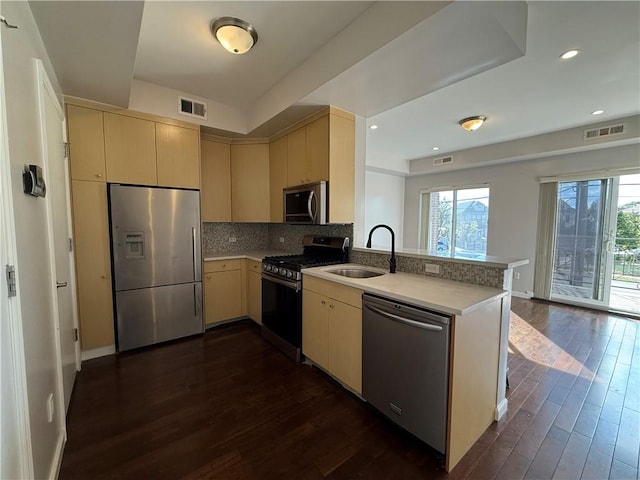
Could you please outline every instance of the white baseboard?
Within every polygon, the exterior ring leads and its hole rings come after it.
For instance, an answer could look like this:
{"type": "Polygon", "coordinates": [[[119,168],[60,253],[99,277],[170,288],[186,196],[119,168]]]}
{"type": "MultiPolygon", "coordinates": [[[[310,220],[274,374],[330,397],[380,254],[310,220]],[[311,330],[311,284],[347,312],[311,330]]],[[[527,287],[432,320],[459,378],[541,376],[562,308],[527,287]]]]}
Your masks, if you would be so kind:
{"type": "Polygon", "coordinates": [[[508,409],[508,401],[507,399],[503,399],[498,405],[496,408],[495,413],[495,420],[498,421],[505,415],[508,409]]]}
{"type": "Polygon", "coordinates": [[[516,291],[512,291],[511,294],[514,297],[522,298],[527,299],[531,299],[533,296],[533,292],[526,291],[524,292],[516,291]]]}
{"type": "Polygon", "coordinates": [[[104,356],[111,355],[116,353],[115,345],[111,345],[103,347],[87,350],[82,350],[81,355],[83,361],[84,361],[104,356]]]}
{"type": "Polygon", "coordinates": [[[66,433],[63,429],[58,437],[55,450],[50,469],[49,475],[48,479],[54,480],[58,478],[61,466],[66,439],[66,433]]]}

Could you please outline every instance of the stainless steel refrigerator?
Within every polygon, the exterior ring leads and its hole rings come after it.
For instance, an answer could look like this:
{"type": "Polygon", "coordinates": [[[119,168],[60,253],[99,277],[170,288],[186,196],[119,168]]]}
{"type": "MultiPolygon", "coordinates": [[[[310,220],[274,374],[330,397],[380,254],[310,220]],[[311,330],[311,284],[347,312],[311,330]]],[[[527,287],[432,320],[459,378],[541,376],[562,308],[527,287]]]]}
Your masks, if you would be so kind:
{"type": "Polygon", "coordinates": [[[110,223],[118,352],[203,332],[200,231],[199,191],[111,184],[109,188],[110,223]]]}

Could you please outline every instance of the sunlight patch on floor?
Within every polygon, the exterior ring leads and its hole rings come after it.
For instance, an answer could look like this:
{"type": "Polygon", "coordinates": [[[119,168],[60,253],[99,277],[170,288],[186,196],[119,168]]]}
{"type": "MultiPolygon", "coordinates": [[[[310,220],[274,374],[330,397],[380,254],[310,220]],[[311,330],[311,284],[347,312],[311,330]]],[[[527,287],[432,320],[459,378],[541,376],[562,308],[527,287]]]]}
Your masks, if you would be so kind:
{"type": "Polygon", "coordinates": [[[518,354],[534,362],[569,374],[586,378],[590,380],[595,377],[595,373],[588,368],[584,366],[583,362],[577,359],[529,324],[514,312],[511,312],[510,319],[510,330],[508,352],[514,354],[518,354]]]}

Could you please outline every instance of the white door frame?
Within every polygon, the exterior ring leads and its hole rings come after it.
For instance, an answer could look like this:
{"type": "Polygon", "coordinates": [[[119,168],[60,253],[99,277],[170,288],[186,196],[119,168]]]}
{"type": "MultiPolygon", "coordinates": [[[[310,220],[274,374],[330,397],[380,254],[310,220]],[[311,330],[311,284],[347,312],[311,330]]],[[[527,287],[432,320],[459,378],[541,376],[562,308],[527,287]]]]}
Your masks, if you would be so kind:
{"type": "MultiPolygon", "coordinates": [[[[60,335],[60,321],[58,296],[55,281],[57,277],[55,244],[53,222],[53,210],[51,194],[44,197],[45,203],[47,227],[50,278],[53,280],[50,285],[52,302],[52,317],[54,330],[56,358],[56,381],[55,392],[57,399],[56,403],[64,410],[65,403],[62,358],[62,349],[60,335]]],[[[51,169],[50,163],[52,155],[48,150],[45,101],[51,100],[62,124],[64,117],[62,107],[44,69],[42,61],[34,58],[36,68],[40,135],[42,152],[43,172],[45,183],[51,185],[50,173],[51,169]]],[[[67,439],[66,426],[66,410],[57,415],[58,428],[61,444],[56,450],[56,455],[52,465],[51,478],[57,477],[62,459],[63,446],[67,439]]]]}
{"type": "MultiPolygon", "coordinates": [[[[21,306],[18,296],[8,298],[5,279],[3,277],[0,292],[0,311],[8,317],[2,320],[8,323],[9,339],[3,339],[0,348],[10,348],[9,356],[12,360],[11,368],[0,367],[0,382],[6,382],[9,375],[14,389],[13,403],[15,407],[16,435],[16,449],[19,453],[18,462],[22,478],[33,478],[34,472],[26,376],[26,371],[21,306]]],[[[15,223],[11,180],[12,176],[8,146],[7,123],[2,51],[2,26],[0,26],[0,187],[0,262],[14,265],[16,269],[16,282],[18,293],[20,289],[20,272],[18,267],[15,223]]],[[[0,413],[5,413],[1,402],[0,413]]]]}
{"type": "MultiPolygon", "coordinates": [[[[38,96],[40,116],[41,141],[43,148],[43,165],[47,166],[49,159],[46,140],[46,130],[44,122],[44,107],[45,95],[54,100],[56,109],[61,119],[63,132],[62,142],[66,142],[66,121],[63,107],[47,75],[41,60],[35,59],[36,64],[38,81],[38,96]]],[[[69,285],[71,296],[74,328],[78,329],[78,321],[77,298],[74,255],[70,253],[68,257],[70,274],[69,285]]],[[[69,159],[65,154],[64,161],[67,220],[66,231],[69,239],[73,239],[71,201],[70,196],[69,159]]],[[[55,270],[55,252],[53,239],[52,208],[50,197],[46,197],[48,229],[49,233],[49,244],[52,274],[52,278],[56,279],[55,270]]],[[[78,340],[75,345],[76,368],[78,372],[81,368],[81,352],[78,340]]],[[[58,325],[57,312],[57,296],[56,289],[52,285],[55,307],[56,325],[58,325]]],[[[50,169],[46,168],[44,174],[47,181],[50,169]]]]}

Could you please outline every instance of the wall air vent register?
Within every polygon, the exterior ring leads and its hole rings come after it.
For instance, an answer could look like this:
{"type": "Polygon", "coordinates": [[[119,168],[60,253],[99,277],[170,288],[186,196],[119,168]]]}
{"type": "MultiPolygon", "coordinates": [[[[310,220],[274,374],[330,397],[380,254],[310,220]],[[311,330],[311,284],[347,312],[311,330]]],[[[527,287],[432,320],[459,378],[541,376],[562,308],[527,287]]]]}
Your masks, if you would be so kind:
{"type": "Polygon", "coordinates": [[[624,124],[620,124],[618,125],[614,125],[602,127],[594,129],[584,130],[584,139],[589,140],[606,136],[619,135],[625,133],[624,124]]]}
{"type": "Polygon", "coordinates": [[[205,103],[200,102],[180,96],[178,98],[178,113],[185,115],[202,119],[207,119],[207,108],[205,103]]]}
{"type": "Polygon", "coordinates": [[[453,157],[451,156],[445,156],[447,157],[443,157],[435,158],[433,161],[433,166],[438,166],[445,165],[453,163],[453,157]]]}

